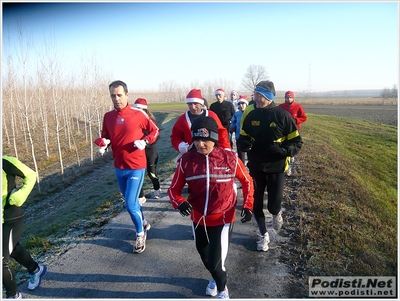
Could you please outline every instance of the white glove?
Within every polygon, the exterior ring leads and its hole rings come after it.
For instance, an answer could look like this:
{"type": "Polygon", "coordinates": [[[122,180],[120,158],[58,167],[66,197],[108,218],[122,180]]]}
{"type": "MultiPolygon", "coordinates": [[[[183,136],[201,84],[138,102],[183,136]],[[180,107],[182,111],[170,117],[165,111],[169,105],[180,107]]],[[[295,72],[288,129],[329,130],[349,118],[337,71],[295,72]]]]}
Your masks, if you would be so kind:
{"type": "Polygon", "coordinates": [[[134,143],[135,146],[140,150],[144,150],[147,144],[144,140],[136,140],[134,143]]]}
{"type": "Polygon", "coordinates": [[[178,147],[180,153],[185,153],[187,152],[189,148],[189,144],[186,142],[181,142],[178,147]]]}

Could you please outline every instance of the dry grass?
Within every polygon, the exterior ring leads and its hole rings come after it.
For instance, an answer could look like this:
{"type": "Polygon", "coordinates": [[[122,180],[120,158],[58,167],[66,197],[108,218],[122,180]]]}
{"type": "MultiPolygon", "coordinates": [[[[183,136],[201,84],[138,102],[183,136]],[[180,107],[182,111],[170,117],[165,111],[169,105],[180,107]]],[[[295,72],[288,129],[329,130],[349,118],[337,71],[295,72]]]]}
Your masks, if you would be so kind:
{"type": "Polygon", "coordinates": [[[397,141],[396,128],[392,127],[380,128],[362,121],[351,121],[347,127],[345,118],[325,117],[311,116],[303,130],[304,146],[301,152],[301,190],[297,194],[297,202],[295,206],[298,216],[298,233],[295,240],[299,253],[303,254],[304,271],[308,275],[317,275],[388,276],[397,275],[397,141]]]}

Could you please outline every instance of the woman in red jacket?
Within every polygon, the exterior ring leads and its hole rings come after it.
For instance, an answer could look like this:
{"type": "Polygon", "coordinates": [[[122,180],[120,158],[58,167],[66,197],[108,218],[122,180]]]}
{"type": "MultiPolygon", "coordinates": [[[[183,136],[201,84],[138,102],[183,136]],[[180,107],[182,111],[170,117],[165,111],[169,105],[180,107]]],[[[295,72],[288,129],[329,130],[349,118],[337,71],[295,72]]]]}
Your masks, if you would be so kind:
{"type": "Polygon", "coordinates": [[[212,117],[207,116],[196,119],[192,125],[192,140],[195,147],[190,149],[178,161],[178,165],[169,188],[168,193],[172,206],[184,216],[190,215],[196,248],[206,268],[211,274],[212,278],[206,288],[206,295],[222,298],[229,298],[228,290],[226,286],[227,280],[227,273],[224,265],[228,250],[229,243],[235,217],[235,207],[237,203],[237,194],[234,183],[235,178],[241,182],[243,191],[242,222],[250,221],[252,216],[253,202],[253,182],[244,165],[235,152],[218,146],[218,125],[212,117]],[[181,195],[182,189],[187,182],[190,193],[187,200],[181,195]]]}

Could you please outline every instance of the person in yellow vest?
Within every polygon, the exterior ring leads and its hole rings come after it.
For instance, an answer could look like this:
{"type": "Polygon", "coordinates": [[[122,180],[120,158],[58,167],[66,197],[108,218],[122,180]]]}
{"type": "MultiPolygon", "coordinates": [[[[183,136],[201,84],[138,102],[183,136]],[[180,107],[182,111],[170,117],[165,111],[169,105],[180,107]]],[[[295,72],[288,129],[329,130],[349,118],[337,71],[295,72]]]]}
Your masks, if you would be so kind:
{"type": "Polygon", "coordinates": [[[36,172],[17,159],[18,158],[2,155],[2,198],[3,252],[2,258],[3,262],[3,283],[6,293],[6,298],[17,299],[23,299],[22,294],[18,292],[14,274],[10,266],[9,257],[13,258],[27,269],[30,276],[30,280],[28,284],[28,289],[33,290],[40,286],[42,278],[46,273],[47,269],[46,265],[37,263],[31,256],[29,252],[20,245],[19,241],[22,234],[24,222],[24,212],[21,207],[29,196],[36,182],[36,172]],[[17,188],[16,183],[16,177],[22,178],[23,182],[21,187],[17,188]]]}

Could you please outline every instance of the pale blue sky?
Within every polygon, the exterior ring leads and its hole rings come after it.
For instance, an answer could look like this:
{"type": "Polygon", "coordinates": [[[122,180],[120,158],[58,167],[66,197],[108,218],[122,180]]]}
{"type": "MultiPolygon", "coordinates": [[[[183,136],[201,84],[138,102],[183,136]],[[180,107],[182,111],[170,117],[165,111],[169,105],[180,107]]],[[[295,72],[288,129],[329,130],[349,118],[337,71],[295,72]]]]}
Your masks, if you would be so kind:
{"type": "Polygon", "coordinates": [[[27,5],[14,3],[12,7],[3,6],[2,42],[3,62],[6,51],[15,52],[18,46],[17,21],[20,21],[26,38],[32,38],[36,51],[32,52],[32,57],[43,51],[44,40],[53,39],[67,69],[74,68],[78,72],[81,58],[94,55],[102,69],[112,74],[114,79],[120,79],[126,82],[131,90],[158,89],[159,83],[169,81],[185,84],[196,82],[216,81],[216,87],[220,78],[235,84],[238,90],[249,65],[260,65],[265,67],[277,90],[306,91],[311,78],[311,91],[390,88],[399,82],[399,2],[377,2],[146,2],[119,2],[31,3],[27,5]],[[11,49],[5,39],[10,36],[11,49]]]}

